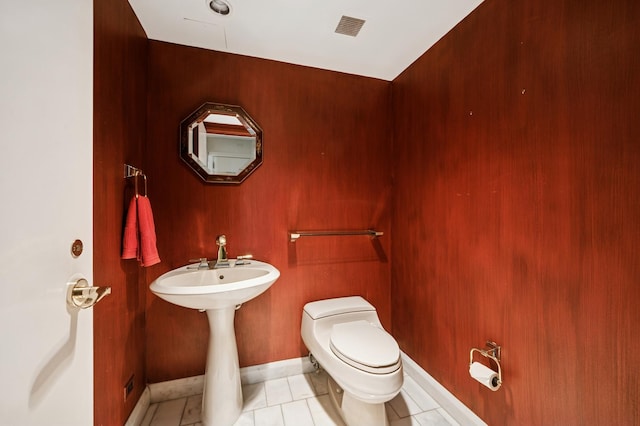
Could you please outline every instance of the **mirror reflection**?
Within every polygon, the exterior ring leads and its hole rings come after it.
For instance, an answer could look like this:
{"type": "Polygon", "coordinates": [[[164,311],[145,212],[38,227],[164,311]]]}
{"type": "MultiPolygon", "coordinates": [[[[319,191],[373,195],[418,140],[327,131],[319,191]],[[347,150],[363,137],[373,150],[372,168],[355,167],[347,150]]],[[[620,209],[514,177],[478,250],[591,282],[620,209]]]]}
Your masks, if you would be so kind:
{"type": "Polygon", "coordinates": [[[180,151],[181,157],[205,182],[222,183],[240,183],[262,163],[262,131],[255,121],[239,106],[214,103],[205,103],[186,119],[181,122],[180,129],[180,151]]]}

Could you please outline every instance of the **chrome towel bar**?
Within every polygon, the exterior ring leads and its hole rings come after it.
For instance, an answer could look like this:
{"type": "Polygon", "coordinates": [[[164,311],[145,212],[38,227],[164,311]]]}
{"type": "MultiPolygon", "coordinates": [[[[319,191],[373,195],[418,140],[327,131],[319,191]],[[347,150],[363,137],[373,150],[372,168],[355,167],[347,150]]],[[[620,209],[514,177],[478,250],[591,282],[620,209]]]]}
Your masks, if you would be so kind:
{"type": "Polygon", "coordinates": [[[369,236],[372,238],[376,238],[385,234],[382,232],[369,229],[370,230],[361,230],[339,231],[290,231],[289,234],[290,242],[296,242],[300,237],[321,236],[342,236],[365,235],[369,236]]]}

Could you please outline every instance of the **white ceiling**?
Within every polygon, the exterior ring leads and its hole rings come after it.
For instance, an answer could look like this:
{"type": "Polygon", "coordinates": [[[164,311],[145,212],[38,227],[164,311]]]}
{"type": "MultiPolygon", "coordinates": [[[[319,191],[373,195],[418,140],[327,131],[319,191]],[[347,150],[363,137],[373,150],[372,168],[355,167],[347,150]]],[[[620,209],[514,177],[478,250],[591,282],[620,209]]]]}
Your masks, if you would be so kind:
{"type": "Polygon", "coordinates": [[[206,0],[129,0],[149,39],[285,62],[381,79],[391,81],[480,4],[482,0],[272,0],[225,0],[231,5],[231,13],[224,17],[211,11],[206,0]],[[335,33],[336,26],[343,15],[366,20],[358,35],[354,37],[335,33]]]}

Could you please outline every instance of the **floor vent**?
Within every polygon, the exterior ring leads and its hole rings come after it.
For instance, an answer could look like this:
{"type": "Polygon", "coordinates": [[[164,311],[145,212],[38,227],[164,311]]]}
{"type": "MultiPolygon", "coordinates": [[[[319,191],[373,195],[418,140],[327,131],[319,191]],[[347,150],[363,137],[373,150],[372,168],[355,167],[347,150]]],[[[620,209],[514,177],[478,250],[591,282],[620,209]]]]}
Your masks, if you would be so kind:
{"type": "Polygon", "coordinates": [[[336,33],[351,36],[355,38],[366,21],[364,20],[343,15],[335,30],[336,33]]]}

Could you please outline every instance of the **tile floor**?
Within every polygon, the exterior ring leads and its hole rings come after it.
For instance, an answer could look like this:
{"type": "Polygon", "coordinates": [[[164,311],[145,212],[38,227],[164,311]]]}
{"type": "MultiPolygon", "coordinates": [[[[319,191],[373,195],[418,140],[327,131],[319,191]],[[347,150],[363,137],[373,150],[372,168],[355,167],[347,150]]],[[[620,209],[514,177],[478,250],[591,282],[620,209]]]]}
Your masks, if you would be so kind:
{"type": "MultiPolygon", "coordinates": [[[[345,426],[331,405],[327,389],[327,375],[322,371],[318,373],[301,374],[243,386],[244,406],[242,414],[234,426],[345,426]]],[[[457,422],[443,409],[410,377],[405,375],[404,384],[400,393],[387,404],[387,413],[391,426],[460,426],[457,422]]],[[[144,418],[142,426],[200,426],[201,394],[188,397],[156,403],[150,406],[144,418]]]]}

